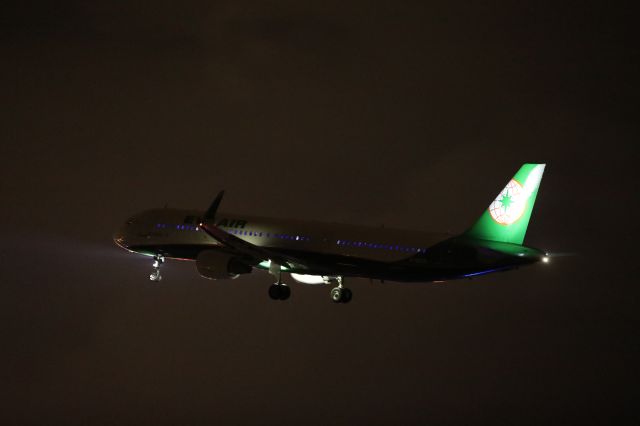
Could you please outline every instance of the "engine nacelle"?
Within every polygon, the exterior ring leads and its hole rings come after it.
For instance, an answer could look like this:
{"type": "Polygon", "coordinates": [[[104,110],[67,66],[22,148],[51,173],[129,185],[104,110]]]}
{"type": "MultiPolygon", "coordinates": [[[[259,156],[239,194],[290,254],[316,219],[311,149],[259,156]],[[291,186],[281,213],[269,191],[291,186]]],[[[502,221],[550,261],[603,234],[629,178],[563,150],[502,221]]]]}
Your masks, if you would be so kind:
{"type": "Polygon", "coordinates": [[[233,256],[212,250],[207,250],[200,253],[196,260],[197,269],[200,275],[205,278],[214,280],[225,279],[235,279],[241,274],[251,273],[252,268],[239,260],[233,256]]]}

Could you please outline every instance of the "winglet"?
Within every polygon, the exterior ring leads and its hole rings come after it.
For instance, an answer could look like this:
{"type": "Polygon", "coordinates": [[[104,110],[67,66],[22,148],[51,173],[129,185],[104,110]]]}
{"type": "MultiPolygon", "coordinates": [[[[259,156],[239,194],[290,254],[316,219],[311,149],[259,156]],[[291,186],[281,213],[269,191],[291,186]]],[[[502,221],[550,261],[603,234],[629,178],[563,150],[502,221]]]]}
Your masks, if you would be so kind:
{"type": "Polygon", "coordinates": [[[203,222],[210,222],[214,220],[218,209],[224,195],[224,190],[223,190],[218,193],[218,194],[206,212],[203,218],[203,222]]]}

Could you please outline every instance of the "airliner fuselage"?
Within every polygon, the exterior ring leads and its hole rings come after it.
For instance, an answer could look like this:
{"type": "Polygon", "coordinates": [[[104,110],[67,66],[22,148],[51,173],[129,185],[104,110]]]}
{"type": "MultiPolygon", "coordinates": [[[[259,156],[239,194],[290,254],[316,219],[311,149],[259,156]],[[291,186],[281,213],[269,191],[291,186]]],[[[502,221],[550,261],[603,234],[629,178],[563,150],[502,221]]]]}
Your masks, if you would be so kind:
{"type": "Polygon", "coordinates": [[[151,276],[152,280],[160,280],[159,266],[167,258],[195,261],[200,275],[212,279],[235,278],[256,269],[265,269],[277,277],[277,284],[269,291],[273,298],[286,299],[290,293],[280,278],[282,273],[290,273],[297,281],[316,284],[337,282],[340,297],[331,296],[334,301],[347,301],[352,295],[342,284],[343,277],[355,277],[404,282],[430,282],[471,277],[492,272],[508,270],[547,259],[544,251],[521,245],[544,165],[524,165],[474,226],[465,233],[455,236],[438,233],[282,219],[218,212],[222,192],[207,211],[170,209],[153,209],[134,215],[114,235],[115,242],[126,250],[154,257],[156,270],[151,276]]]}

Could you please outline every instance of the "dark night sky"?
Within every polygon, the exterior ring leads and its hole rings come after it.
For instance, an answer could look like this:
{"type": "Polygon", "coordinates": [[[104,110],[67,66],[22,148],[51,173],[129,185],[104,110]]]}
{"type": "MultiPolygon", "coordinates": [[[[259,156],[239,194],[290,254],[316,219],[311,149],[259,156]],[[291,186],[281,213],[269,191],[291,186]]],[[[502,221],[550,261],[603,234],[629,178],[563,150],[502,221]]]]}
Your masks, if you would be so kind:
{"type": "Polygon", "coordinates": [[[608,5],[505,2],[310,2],[151,2],[9,1],[0,6],[0,87],[4,106],[0,115],[0,217],[3,229],[0,245],[0,424],[278,424],[289,425],[462,424],[621,423],[636,402],[625,388],[638,383],[638,328],[637,251],[638,223],[637,142],[639,54],[625,8],[608,5]],[[351,282],[355,300],[347,306],[331,304],[327,287],[294,286],[291,301],[277,304],[266,298],[271,278],[262,272],[224,283],[200,279],[193,264],[168,262],[162,284],[148,283],[149,261],[115,248],[110,235],[131,213],[158,206],[205,208],[219,189],[227,189],[224,209],[263,215],[460,232],[476,218],[523,161],[549,161],[526,242],[550,251],[580,253],[524,270],[442,285],[351,282]]]}

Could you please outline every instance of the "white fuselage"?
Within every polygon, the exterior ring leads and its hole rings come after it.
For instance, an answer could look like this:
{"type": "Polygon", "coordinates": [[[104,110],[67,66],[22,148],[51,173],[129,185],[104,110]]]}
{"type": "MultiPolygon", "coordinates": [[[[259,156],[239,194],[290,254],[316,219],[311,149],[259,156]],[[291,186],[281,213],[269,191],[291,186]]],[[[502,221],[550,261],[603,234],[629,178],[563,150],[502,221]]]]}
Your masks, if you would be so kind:
{"type": "MultiPolygon", "coordinates": [[[[216,222],[219,228],[248,242],[257,246],[325,254],[333,254],[371,260],[392,262],[410,257],[447,238],[449,235],[415,231],[401,230],[382,227],[377,228],[369,227],[295,220],[269,218],[229,213],[219,213],[216,222]]],[[[157,209],[144,212],[133,217],[114,236],[115,241],[120,245],[130,250],[147,254],[145,248],[164,246],[191,246],[220,247],[218,242],[198,227],[203,212],[193,210],[157,209]]],[[[177,256],[186,259],[190,258],[177,256]]]]}

